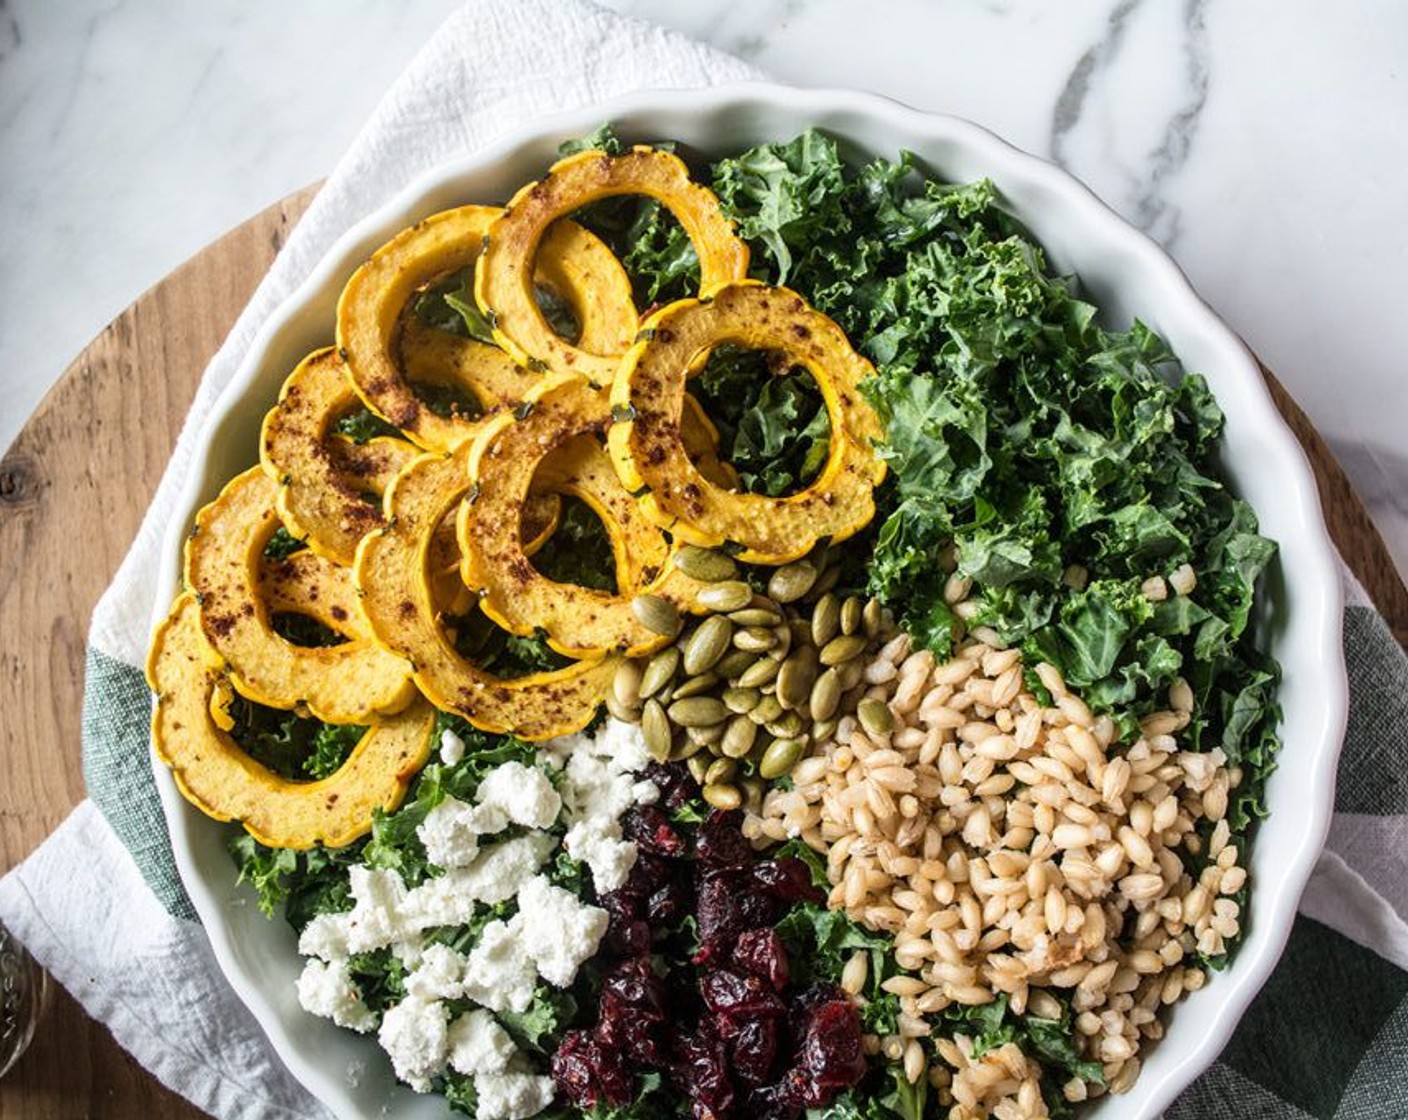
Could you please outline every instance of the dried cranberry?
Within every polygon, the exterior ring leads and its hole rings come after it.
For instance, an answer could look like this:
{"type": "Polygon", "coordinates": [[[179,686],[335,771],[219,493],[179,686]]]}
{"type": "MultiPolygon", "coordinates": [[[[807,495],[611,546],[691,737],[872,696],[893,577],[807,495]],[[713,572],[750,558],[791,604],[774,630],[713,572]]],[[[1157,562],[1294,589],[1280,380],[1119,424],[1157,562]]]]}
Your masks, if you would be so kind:
{"type": "Polygon", "coordinates": [[[696,1117],[700,1119],[722,1115],[733,1105],[734,1089],[728,1073],[726,1046],[705,1021],[693,1032],[681,1036],[677,1045],[674,1071],[682,1087],[691,1099],[696,1117]]]}
{"type": "Polygon", "coordinates": [[[621,1051],[604,1045],[596,1033],[584,1030],[575,1030],[567,1033],[550,1061],[551,1074],[558,1089],[569,1101],[581,1108],[590,1108],[600,1101],[623,1106],[633,1099],[633,1079],[623,1065],[621,1051]]]}
{"type": "Polygon", "coordinates": [[[642,850],[633,865],[626,884],[622,890],[639,896],[643,900],[675,877],[676,863],[670,859],[642,850]]]}
{"type": "Polygon", "coordinates": [[[733,866],[751,863],[755,857],[752,848],[741,834],[742,813],[738,810],[725,811],[713,810],[701,825],[695,839],[695,850],[699,859],[705,863],[720,866],[733,866]]]}
{"type": "Polygon", "coordinates": [[[622,816],[623,833],[629,839],[635,841],[642,851],[669,856],[682,855],[686,849],[684,840],[663,811],[654,805],[635,806],[622,816]]]}
{"type": "Polygon", "coordinates": [[[862,1027],[858,1012],[850,1000],[834,1000],[819,1005],[810,1011],[797,1062],[798,1070],[804,1077],[805,1098],[802,1103],[809,1107],[819,1107],[827,1103],[834,1093],[853,1084],[864,1075],[866,1064],[862,1043],[862,1027]]]}
{"type": "Polygon", "coordinates": [[[647,901],[646,912],[648,919],[656,925],[671,925],[693,910],[693,894],[688,884],[677,878],[668,882],[651,895],[647,901]]]}
{"type": "Polygon", "coordinates": [[[790,973],[786,950],[778,933],[770,927],[747,931],[740,936],[733,949],[733,959],[739,967],[768,981],[776,991],[781,992],[787,985],[790,973]]]}
{"type": "Polygon", "coordinates": [[[804,862],[794,857],[783,857],[776,860],[760,861],[753,866],[753,873],[757,880],[778,898],[787,903],[806,901],[820,903],[825,901],[825,892],[813,884],[810,870],[804,862]]]}
{"type": "Polygon", "coordinates": [[[699,788],[684,763],[663,764],[651,762],[642,774],[643,778],[654,783],[660,791],[660,803],[669,811],[678,810],[696,798],[699,792],[699,788]]]}
{"type": "Polygon", "coordinates": [[[652,943],[651,928],[647,922],[639,919],[619,920],[613,917],[608,927],[606,942],[607,949],[614,956],[624,958],[640,957],[649,953],[652,943]]]}
{"type": "Polygon", "coordinates": [[[761,1086],[769,1080],[777,1058],[779,1035],[779,1025],[776,1019],[751,1019],[741,1025],[730,1041],[733,1068],[744,1083],[751,1086],[761,1086]]]}
{"type": "Polygon", "coordinates": [[[720,868],[706,873],[700,886],[697,912],[702,950],[695,962],[708,960],[725,951],[747,930],[771,925],[778,913],[777,903],[771,895],[763,893],[747,868],[720,868]]]}
{"type": "Polygon", "coordinates": [[[741,1113],[753,1120],[799,1120],[802,1113],[799,1090],[794,1089],[789,1079],[795,1075],[790,1073],[777,1083],[754,1088],[748,1094],[741,1113]]]}
{"type": "Polygon", "coordinates": [[[664,986],[646,958],[640,958],[618,965],[604,982],[602,992],[603,1018],[612,1007],[655,1020],[666,1019],[666,996],[664,986]]]}
{"type": "Polygon", "coordinates": [[[755,975],[739,973],[728,969],[719,969],[702,974],[699,981],[700,992],[705,1004],[713,1014],[741,1020],[762,1017],[782,1017],[787,1011],[782,1001],[764,980],[755,975]]]}

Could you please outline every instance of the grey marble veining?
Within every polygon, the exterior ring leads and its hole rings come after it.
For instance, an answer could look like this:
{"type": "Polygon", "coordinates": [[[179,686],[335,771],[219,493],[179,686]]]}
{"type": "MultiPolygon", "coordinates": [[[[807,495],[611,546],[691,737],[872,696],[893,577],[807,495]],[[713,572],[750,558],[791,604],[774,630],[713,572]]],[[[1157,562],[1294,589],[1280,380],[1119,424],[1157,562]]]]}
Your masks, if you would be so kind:
{"type": "MultiPolygon", "coordinates": [[[[893,0],[866,8],[850,0],[608,0],[608,6],[682,30],[747,58],[783,82],[867,88],[972,119],[1073,171],[1115,209],[1169,248],[1201,293],[1278,373],[1330,439],[1408,569],[1408,285],[1401,274],[1408,238],[1401,207],[1408,196],[1408,7],[1397,0],[1363,0],[1330,8],[1314,0],[1063,0],[1059,5],[992,0],[893,0]]],[[[107,320],[185,257],[255,210],[326,172],[380,95],[453,4],[450,0],[404,5],[385,0],[181,4],[174,0],[0,0],[0,408],[0,447],[6,444],[67,361],[107,320]]]]}

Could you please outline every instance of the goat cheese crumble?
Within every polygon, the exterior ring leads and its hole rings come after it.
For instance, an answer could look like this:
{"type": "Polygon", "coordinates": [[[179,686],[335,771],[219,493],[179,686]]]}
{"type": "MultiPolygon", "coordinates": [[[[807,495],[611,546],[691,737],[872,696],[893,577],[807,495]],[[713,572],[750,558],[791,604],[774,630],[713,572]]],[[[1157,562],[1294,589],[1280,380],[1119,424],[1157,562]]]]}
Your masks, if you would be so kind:
{"type": "MultiPolygon", "coordinates": [[[[303,1008],[363,1034],[375,1032],[399,1079],[418,1092],[430,1092],[436,1078],[451,1072],[474,1079],[478,1120],[522,1120],[546,1109],[555,1095],[551,1078],[537,1074],[495,1014],[527,1012],[543,983],[562,989],[573,984],[582,965],[596,953],[609,923],[608,913],[552,881],[551,863],[558,851],[585,867],[598,894],[623,885],[639,853],[623,835],[620,818],[632,805],[651,803],[660,797],[655,784],[638,776],[650,760],[638,727],[609,719],[597,734],[567,736],[540,745],[535,766],[509,760],[484,773],[470,801],[447,794],[427,811],[414,832],[432,872],[411,886],[397,869],[356,864],[347,870],[351,909],[314,916],[300,933],[299,952],[309,958],[296,988],[303,1008]],[[365,1003],[348,966],[353,955],[386,949],[404,965],[403,997],[379,1014],[365,1003]],[[444,943],[444,931],[465,931],[488,907],[498,909],[470,945],[444,943]],[[474,1008],[452,1016],[467,1003],[474,1008]]],[[[445,767],[458,767],[467,757],[464,741],[449,730],[441,736],[440,761],[445,767]]]]}

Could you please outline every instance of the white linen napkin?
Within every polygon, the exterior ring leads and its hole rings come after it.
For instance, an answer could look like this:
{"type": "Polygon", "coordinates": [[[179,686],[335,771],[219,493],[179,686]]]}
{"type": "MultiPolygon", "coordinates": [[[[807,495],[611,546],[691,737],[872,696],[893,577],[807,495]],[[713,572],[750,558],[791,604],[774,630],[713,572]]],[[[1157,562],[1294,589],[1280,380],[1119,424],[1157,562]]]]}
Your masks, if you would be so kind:
{"type": "MultiPolygon", "coordinates": [[[[581,0],[470,0],[442,26],[384,98],[296,228],[203,377],[172,459],[131,549],[94,614],[89,638],[91,650],[129,666],[141,666],[149,640],[154,572],[171,511],[190,468],[197,434],[267,316],[299,285],[340,234],[420,174],[466,153],[542,114],[582,106],[642,88],[695,87],[760,76],[742,62],[670,31],[605,11],[581,0]]],[[[92,803],[85,801],[29,859],[0,881],[0,918],[62,985],[162,1082],[211,1114],[223,1118],[328,1118],[329,1114],[284,1070],[255,1021],[223,980],[200,925],[171,917],[147,886],[124,845],[92,803]]]]}

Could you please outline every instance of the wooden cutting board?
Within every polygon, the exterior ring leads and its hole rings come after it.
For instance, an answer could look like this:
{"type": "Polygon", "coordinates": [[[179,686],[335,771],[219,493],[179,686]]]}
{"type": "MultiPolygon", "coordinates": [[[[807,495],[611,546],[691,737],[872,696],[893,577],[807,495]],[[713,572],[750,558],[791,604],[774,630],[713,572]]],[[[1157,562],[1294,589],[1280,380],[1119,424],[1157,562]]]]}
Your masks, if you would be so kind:
{"type": "MultiPolygon", "coordinates": [[[[5,779],[0,785],[0,872],[21,861],[85,796],[79,747],[84,641],[91,610],[131,542],[173,447],[199,377],[315,192],[311,187],[268,209],[200,253],[139,299],[82,352],[44,400],[0,465],[0,740],[5,779]]],[[[204,1115],[146,1073],[56,984],[30,1050],[0,1084],[0,1120],[76,1120],[81,1117],[193,1118],[204,1115]]],[[[1408,594],[1359,499],[1308,419],[1267,371],[1275,400],[1311,459],[1335,541],[1399,637],[1408,643],[1408,594]]]]}

